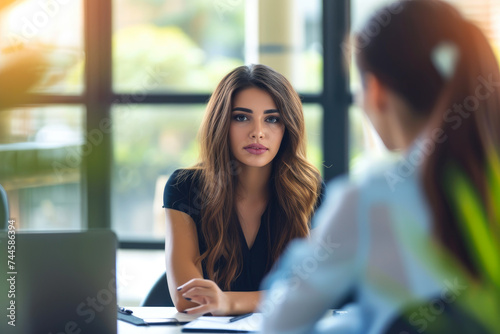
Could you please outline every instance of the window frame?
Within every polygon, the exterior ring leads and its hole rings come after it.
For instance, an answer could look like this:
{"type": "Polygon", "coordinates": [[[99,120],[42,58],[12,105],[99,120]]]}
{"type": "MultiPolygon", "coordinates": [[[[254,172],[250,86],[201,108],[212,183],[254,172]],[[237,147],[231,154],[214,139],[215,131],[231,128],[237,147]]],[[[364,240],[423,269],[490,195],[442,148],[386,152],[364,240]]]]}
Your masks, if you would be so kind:
{"type": "MultiPolygon", "coordinates": [[[[95,129],[102,133],[103,137],[101,144],[92,146],[92,150],[82,161],[82,228],[111,228],[111,191],[112,141],[113,121],[110,113],[114,105],[132,103],[136,105],[147,104],[205,104],[210,94],[179,94],[159,93],[143,95],[136,99],[133,94],[119,94],[112,91],[112,39],[113,29],[112,0],[87,0],[82,2],[83,8],[85,67],[84,87],[82,95],[58,95],[34,94],[30,96],[27,105],[61,105],[76,104],[85,106],[86,134],[95,129]]],[[[350,90],[348,69],[343,66],[344,55],[341,46],[350,29],[350,0],[323,0],[322,5],[323,79],[323,90],[316,94],[300,94],[303,104],[319,104],[323,110],[322,146],[324,162],[323,175],[326,182],[348,171],[348,109],[352,100],[350,90]]],[[[119,247],[123,249],[164,249],[164,243],[159,241],[142,241],[120,240],[119,247]]],[[[93,145],[87,141],[86,145],[93,145]]]]}

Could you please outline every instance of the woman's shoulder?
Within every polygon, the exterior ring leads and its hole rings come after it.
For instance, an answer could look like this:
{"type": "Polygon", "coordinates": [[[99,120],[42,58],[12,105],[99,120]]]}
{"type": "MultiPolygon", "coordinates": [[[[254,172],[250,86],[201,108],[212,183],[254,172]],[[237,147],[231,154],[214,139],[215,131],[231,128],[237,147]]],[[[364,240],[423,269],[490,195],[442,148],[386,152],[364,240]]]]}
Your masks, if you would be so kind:
{"type": "Polygon", "coordinates": [[[190,187],[195,183],[199,183],[199,179],[196,175],[196,169],[187,168],[185,169],[178,169],[173,172],[170,176],[167,182],[167,186],[179,188],[190,187]]]}
{"type": "Polygon", "coordinates": [[[400,166],[400,159],[389,162],[383,162],[379,164],[374,163],[372,170],[366,170],[362,173],[357,175],[348,174],[337,177],[327,183],[326,191],[326,195],[324,200],[325,206],[340,206],[349,204],[348,206],[354,209],[352,213],[359,211],[366,210],[374,205],[384,205],[389,208],[392,208],[401,206],[410,207],[414,204],[421,202],[421,188],[419,181],[418,171],[410,171],[406,174],[402,174],[400,166]]]}
{"type": "Polygon", "coordinates": [[[361,175],[344,174],[336,177],[326,183],[325,195],[323,201],[327,207],[337,206],[340,203],[347,203],[357,206],[361,201],[365,201],[369,198],[376,197],[382,198],[386,196],[381,196],[386,190],[385,188],[389,189],[383,175],[378,172],[368,172],[361,175]]]}
{"type": "MultiPolygon", "coordinates": [[[[186,212],[185,208],[192,208],[194,203],[199,201],[200,193],[199,177],[198,177],[195,169],[176,169],[170,176],[165,186],[164,193],[164,202],[163,207],[186,212]]],[[[193,210],[189,210],[188,209],[190,216],[193,210]]]]}

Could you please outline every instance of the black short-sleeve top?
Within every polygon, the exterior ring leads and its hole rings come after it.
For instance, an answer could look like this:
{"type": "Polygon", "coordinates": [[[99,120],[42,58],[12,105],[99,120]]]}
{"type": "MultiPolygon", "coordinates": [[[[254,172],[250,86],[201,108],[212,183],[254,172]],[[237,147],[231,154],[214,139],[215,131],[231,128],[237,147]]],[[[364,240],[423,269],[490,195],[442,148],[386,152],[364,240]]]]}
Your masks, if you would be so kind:
{"type": "MultiPolygon", "coordinates": [[[[263,278],[271,268],[272,264],[269,256],[270,251],[269,247],[272,236],[268,233],[270,217],[280,209],[274,204],[268,204],[267,208],[262,216],[260,226],[254,242],[251,248],[248,248],[243,232],[239,224],[238,227],[242,255],[241,274],[235,279],[231,285],[231,291],[258,291],[263,278]]],[[[199,179],[195,177],[193,170],[185,170],[177,169],[170,177],[164,189],[163,207],[180,211],[189,215],[193,220],[196,226],[200,254],[203,254],[207,249],[201,226],[201,214],[202,202],[199,179]],[[182,176],[178,177],[181,171],[182,176]]],[[[316,209],[320,205],[323,199],[326,185],[322,182],[321,192],[316,204],[316,209]]],[[[208,275],[204,264],[202,261],[203,277],[208,279],[208,275]]]]}

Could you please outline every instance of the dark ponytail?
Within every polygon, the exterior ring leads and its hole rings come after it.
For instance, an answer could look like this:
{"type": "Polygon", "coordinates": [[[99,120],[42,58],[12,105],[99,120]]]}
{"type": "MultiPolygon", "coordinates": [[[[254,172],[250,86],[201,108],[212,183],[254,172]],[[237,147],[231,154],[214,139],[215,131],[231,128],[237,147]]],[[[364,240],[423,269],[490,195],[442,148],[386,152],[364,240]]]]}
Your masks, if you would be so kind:
{"type": "MultiPolygon", "coordinates": [[[[390,24],[386,26],[363,47],[358,47],[356,60],[362,73],[371,72],[385,85],[406,100],[415,116],[428,118],[430,127],[426,133],[430,134],[441,131],[440,142],[434,142],[434,150],[427,155],[423,165],[423,184],[432,212],[435,236],[468,270],[474,276],[479,276],[479,271],[459,224],[459,215],[451,204],[449,188],[444,181],[452,166],[457,166],[472,185],[484,206],[486,217],[493,217],[494,206],[499,205],[500,199],[492,197],[487,180],[487,171],[491,153],[498,157],[500,142],[500,74],[497,60],[484,34],[473,24],[465,19],[450,5],[436,0],[412,0],[398,2],[401,10],[392,16],[390,24]],[[450,77],[441,69],[431,55],[443,45],[450,45],[455,51],[452,66],[450,77]]],[[[447,62],[442,66],[451,66],[447,62]]]]}

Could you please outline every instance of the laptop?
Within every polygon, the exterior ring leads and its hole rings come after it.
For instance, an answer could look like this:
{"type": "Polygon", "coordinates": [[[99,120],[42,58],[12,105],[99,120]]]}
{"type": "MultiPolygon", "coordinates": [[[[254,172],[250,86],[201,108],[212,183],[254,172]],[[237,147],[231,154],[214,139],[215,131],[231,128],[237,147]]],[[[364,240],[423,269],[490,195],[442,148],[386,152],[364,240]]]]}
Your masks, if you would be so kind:
{"type": "Polygon", "coordinates": [[[42,333],[46,334],[77,333],[117,333],[116,269],[116,253],[117,241],[115,233],[108,230],[89,230],[80,232],[49,233],[43,232],[0,232],[0,268],[1,272],[0,289],[0,333],[42,333]]]}

